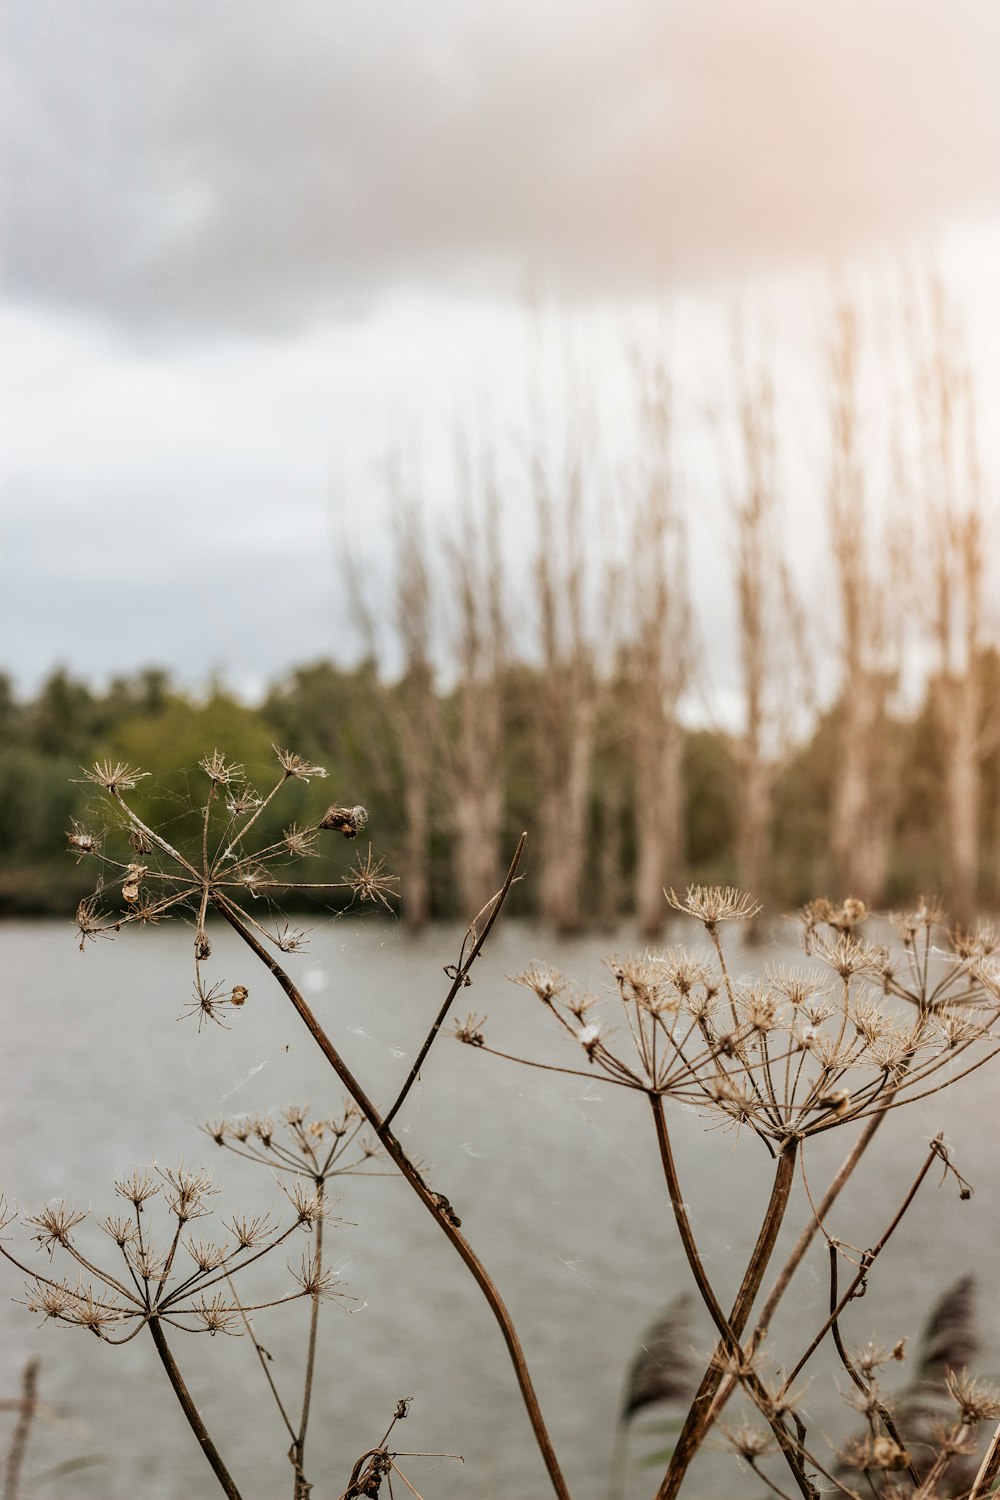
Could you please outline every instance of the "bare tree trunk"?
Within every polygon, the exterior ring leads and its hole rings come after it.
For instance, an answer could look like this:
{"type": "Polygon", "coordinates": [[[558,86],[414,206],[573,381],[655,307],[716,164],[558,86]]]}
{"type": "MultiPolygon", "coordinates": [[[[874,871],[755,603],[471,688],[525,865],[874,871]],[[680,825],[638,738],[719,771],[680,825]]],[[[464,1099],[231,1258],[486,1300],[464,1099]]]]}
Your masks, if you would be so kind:
{"type": "Polygon", "coordinates": [[[453,591],[459,605],[455,633],[458,676],[457,691],[458,727],[450,758],[457,891],[462,913],[472,916],[500,885],[504,795],[502,777],[503,734],[503,685],[507,637],[500,538],[500,494],[489,462],[480,481],[473,475],[469,456],[463,445],[458,452],[462,506],[459,540],[451,552],[453,591]]]}
{"type": "MultiPolygon", "coordinates": [[[[736,323],[734,358],[737,373],[742,472],[730,504],[735,540],[740,655],[744,693],[744,725],[735,747],[740,780],[736,850],[739,885],[759,898],[766,899],[770,885],[772,798],[777,763],[790,745],[794,729],[795,666],[784,645],[800,628],[783,548],[777,489],[774,383],[766,366],[750,372],[740,323],[736,323]]],[[[760,936],[756,918],[748,928],[748,937],[760,936]]]]}
{"type": "Polygon", "coordinates": [[[884,744],[885,699],[889,688],[883,674],[858,665],[842,696],[837,773],[834,785],[831,844],[840,893],[855,895],[870,903],[878,901],[883,894],[889,866],[890,834],[889,805],[876,795],[881,779],[876,768],[879,750],[884,744]]]}
{"type": "Polygon", "coordinates": [[[584,442],[578,431],[567,434],[559,494],[553,495],[542,438],[536,435],[532,460],[534,493],[539,542],[535,568],[542,663],[536,737],[537,760],[540,776],[540,906],[542,915],[562,933],[576,933],[582,924],[583,877],[586,859],[591,762],[593,755],[598,686],[594,655],[587,638],[584,619],[584,592],[587,583],[584,547],[584,442]]]}
{"type": "Polygon", "coordinates": [[[838,752],[831,808],[831,847],[840,894],[856,896],[871,904],[881,899],[888,870],[892,804],[886,773],[889,743],[884,731],[889,699],[896,686],[898,659],[893,631],[888,628],[887,612],[892,606],[892,589],[872,565],[872,515],[865,495],[860,424],[858,317],[854,308],[843,303],[838,311],[829,357],[831,436],[831,467],[828,500],[840,606],[840,671],[838,752]]]}
{"type": "Polygon", "coordinates": [[[668,914],[664,889],[678,880],[677,872],[683,866],[682,783],[683,732],[673,715],[652,708],[640,725],[636,750],[636,769],[637,858],[635,880],[635,900],[637,923],[642,936],[653,940],[662,934],[668,914]]]}
{"type": "Polygon", "coordinates": [[[686,536],[676,501],[672,467],[673,389],[662,361],[638,372],[641,408],[642,471],[627,567],[633,613],[631,705],[636,797],[636,840],[635,909],[640,932],[649,939],[661,935],[668,915],[663,888],[678,883],[684,863],[682,766],[683,734],[677,718],[679,700],[691,672],[690,610],[686,581],[686,536]]]}
{"type": "Polygon", "coordinates": [[[621,776],[613,773],[600,778],[600,794],[598,806],[597,903],[597,918],[604,930],[613,931],[617,926],[624,906],[623,867],[625,808],[625,789],[621,776]]]}
{"type": "Polygon", "coordinates": [[[953,921],[960,926],[969,927],[975,918],[979,877],[979,820],[981,772],[979,741],[979,707],[975,669],[963,677],[947,679],[939,683],[938,706],[940,720],[945,729],[944,801],[946,811],[947,847],[948,909],[953,921]]]}
{"type": "Polygon", "coordinates": [[[929,287],[927,340],[918,367],[918,410],[924,443],[924,476],[928,489],[931,553],[934,563],[934,634],[939,662],[934,698],[943,759],[943,800],[948,908],[955,923],[968,927],[975,918],[979,886],[979,828],[984,740],[982,718],[982,588],[985,553],[973,386],[962,334],[940,279],[933,278],[929,287]]]}
{"type": "Polygon", "coordinates": [[[403,802],[405,822],[404,853],[401,881],[403,916],[410,929],[417,932],[431,917],[430,853],[432,773],[440,738],[439,713],[431,655],[431,593],[426,541],[418,502],[411,496],[403,496],[397,476],[393,486],[396,503],[395,525],[397,558],[396,599],[396,621],[403,654],[403,675],[395,690],[397,737],[403,783],[403,802]]]}

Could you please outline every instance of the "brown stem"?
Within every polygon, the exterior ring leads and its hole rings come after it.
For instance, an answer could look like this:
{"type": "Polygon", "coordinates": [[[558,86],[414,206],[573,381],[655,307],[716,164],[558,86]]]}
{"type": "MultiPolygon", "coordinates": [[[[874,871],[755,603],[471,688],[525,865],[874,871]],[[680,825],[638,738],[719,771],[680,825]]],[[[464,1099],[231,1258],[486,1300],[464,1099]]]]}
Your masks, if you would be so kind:
{"type": "MultiPolygon", "coordinates": [[[[290,1455],[295,1473],[293,1500],[307,1500],[311,1487],[306,1481],[303,1468],[306,1435],[310,1410],[314,1373],[320,1303],[320,1291],[314,1290],[312,1297],[311,1312],[299,1429],[291,1448],[290,1455]]],[[[321,1213],[316,1220],[314,1261],[317,1280],[322,1276],[323,1217],[321,1213]]],[[[322,1203],[325,1191],[324,1179],[319,1178],[316,1184],[318,1197],[322,1203]]]]}
{"type": "MultiPolygon", "coordinates": [[[[680,1488],[688,1468],[707,1431],[710,1422],[712,1401],[724,1375],[728,1355],[743,1359],[739,1341],[773,1251],[789,1199],[793,1180],[798,1141],[793,1138],[786,1140],[779,1151],[775,1177],[761,1229],[728,1318],[724,1315],[708,1279],[693,1237],[676,1170],[661,1095],[650,1096],[662,1162],[677,1226],[684,1250],[705,1304],[723,1338],[694,1398],[655,1500],[673,1500],[680,1488]]],[[[797,1470],[794,1453],[782,1443],[801,1489],[804,1478],[797,1470]]]]}
{"type": "MultiPolygon", "coordinates": [[[[836,1310],[838,1305],[837,1288],[838,1281],[837,1268],[838,1247],[831,1243],[829,1247],[830,1263],[830,1309],[833,1319],[831,1330],[837,1352],[850,1378],[878,1414],[889,1436],[900,1450],[905,1452],[905,1446],[890,1412],[878,1398],[873,1384],[869,1385],[857,1370],[847,1351],[842,1339],[836,1310]]],[[[915,1490],[920,1488],[920,1478],[909,1460],[906,1465],[907,1472],[915,1490]]]]}
{"type": "MultiPolygon", "coordinates": [[[[427,1055],[443,1024],[458,992],[468,981],[468,974],[479,955],[513,884],[527,838],[527,832],[522,832],[502,887],[488,904],[490,913],[482,932],[476,939],[468,957],[456,967],[452,985],[436,1018],[399,1093],[384,1118],[384,1125],[388,1128],[417,1078],[427,1055]]],[[[475,920],[468,931],[475,932],[475,920]]]]}
{"type": "Polygon", "coordinates": [[[877,1243],[862,1258],[860,1268],[847,1289],[786,1379],[782,1394],[788,1391],[791,1385],[850,1301],[856,1296],[864,1283],[871,1268],[902,1220],[925,1177],[935,1160],[941,1160],[940,1136],[932,1146],[927,1158],[897,1211],[877,1243]]]}
{"type": "Polygon", "coordinates": [[[21,1396],[18,1404],[19,1412],[7,1455],[4,1478],[3,1500],[18,1500],[21,1474],[31,1427],[37,1408],[37,1381],[39,1362],[36,1358],[26,1362],[22,1375],[21,1396]]]}
{"type": "MultiPolygon", "coordinates": [[[[747,1355],[751,1359],[767,1335],[775,1311],[801,1262],[845,1185],[850,1178],[886,1115],[883,1109],[869,1117],[863,1129],[842,1163],[779,1273],[766,1299],[747,1347],[747,1355]]],[[[735,1378],[730,1376],[717,1394],[712,1413],[713,1424],[738,1384],[735,1378]]]]}
{"type": "Polygon", "coordinates": [[[241,1495],[205,1427],[168,1346],[158,1318],[154,1316],[149,1319],[148,1327],[154,1343],[176,1396],[208,1462],[229,1500],[242,1500],[241,1495]]]}
{"type": "Polygon", "coordinates": [[[991,1493],[993,1484],[1000,1472],[1000,1425],[998,1425],[986,1453],[969,1496],[969,1500],[981,1500],[991,1493]]]}
{"type": "Polygon", "coordinates": [[[483,1293],[505,1340],[523,1401],[554,1490],[560,1500],[569,1500],[569,1493],[544,1422],[513,1320],[488,1273],[463,1235],[447,1200],[429,1188],[357,1079],[353,1075],[290,977],[251,933],[223,897],[214,898],[218,910],[273,975],[324,1056],[364,1114],[392,1160],[464,1262],[483,1293]]]}

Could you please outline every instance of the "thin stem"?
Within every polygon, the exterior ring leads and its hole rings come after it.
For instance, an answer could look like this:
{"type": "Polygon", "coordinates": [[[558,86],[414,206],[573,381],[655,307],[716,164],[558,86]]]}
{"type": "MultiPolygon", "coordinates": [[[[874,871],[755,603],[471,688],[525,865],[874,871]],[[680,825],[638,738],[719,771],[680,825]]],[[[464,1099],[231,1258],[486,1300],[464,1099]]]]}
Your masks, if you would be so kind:
{"type": "MultiPolygon", "coordinates": [[[[757,1321],[747,1348],[748,1357],[752,1358],[769,1332],[771,1320],[794,1275],[817,1233],[874,1137],[885,1116],[885,1107],[868,1117],[866,1124],[829,1185],[813,1217],[805,1226],[769,1293],[757,1321]]],[[[717,1395],[711,1416],[713,1424],[738,1384],[735,1377],[729,1376],[717,1395]]]]}
{"type": "Polygon", "coordinates": [[[266,1380],[271,1391],[284,1424],[293,1443],[295,1442],[296,1436],[268,1366],[269,1355],[257,1339],[246,1309],[240,1300],[232,1281],[227,1277],[231,1295],[254,1345],[255,1351],[266,1380]]]}
{"type": "MultiPolygon", "coordinates": [[[[312,1293],[310,1322],[303,1387],[303,1396],[299,1429],[293,1442],[290,1455],[295,1471],[293,1500],[304,1500],[310,1492],[303,1473],[305,1442],[312,1395],[320,1304],[320,1293],[317,1287],[312,1293]]],[[[316,1221],[314,1259],[317,1284],[322,1276],[323,1230],[324,1226],[323,1216],[321,1212],[316,1221]]],[[[317,1194],[322,1204],[325,1191],[325,1184],[321,1176],[316,1180],[317,1194]]]]}
{"type": "MultiPolygon", "coordinates": [[[[439,1032],[460,989],[467,984],[469,972],[479,955],[512,887],[527,839],[527,832],[522,832],[502,886],[483,910],[489,909],[489,915],[481,933],[476,938],[467,958],[456,967],[452,985],[403,1085],[385,1117],[384,1126],[388,1128],[416,1080],[428,1053],[439,1032]]],[[[467,935],[475,933],[477,917],[468,930],[467,935]]]]}
{"type": "Polygon", "coordinates": [[[839,1301],[785,1381],[781,1394],[784,1395],[837,1319],[865,1281],[869,1271],[906,1213],[926,1175],[935,1161],[941,1159],[941,1147],[932,1144],[932,1149],[896,1213],[875,1246],[862,1257],[860,1269],[839,1301]]]}
{"type": "Polygon", "coordinates": [[[967,1500],[981,1500],[991,1493],[994,1482],[1000,1472],[1000,1425],[997,1426],[983,1460],[967,1500]]]}
{"type": "Polygon", "coordinates": [[[488,1273],[463,1235],[446,1197],[431,1191],[357,1079],[353,1075],[290,977],[249,931],[225,897],[216,896],[215,903],[219,911],[276,979],[317,1045],[374,1130],[391,1158],[468,1268],[487,1301],[504,1337],[524,1404],[554,1490],[560,1500],[569,1500],[569,1493],[544,1422],[513,1320],[488,1273]]]}
{"type": "MultiPolygon", "coordinates": [[[[842,1339],[836,1310],[838,1305],[837,1290],[837,1267],[838,1247],[831,1243],[829,1247],[830,1261],[830,1309],[833,1319],[831,1331],[838,1354],[851,1380],[876,1410],[888,1434],[901,1452],[905,1452],[905,1447],[897,1427],[885,1405],[878,1399],[873,1386],[866,1383],[850,1358],[842,1339]]],[[[920,1479],[912,1463],[907,1456],[906,1470],[915,1489],[920,1488],[920,1479]]]]}
{"type": "Polygon", "coordinates": [[[149,1330],[172,1387],[186,1417],[201,1446],[207,1460],[229,1500],[242,1500],[242,1496],[213,1443],[170,1351],[157,1317],[151,1317],[148,1323],[149,1330]]]}
{"type": "Polygon", "coordinates": [[[21,1474],[31,1428],[37,1408],[37,1380],[39,1365],[38,1359],[31,1359],[25,1365],[22,1378],[18,1417],[7,1454],[4,1477],[3,1500],[18,1500],[21,1474]]]}
{"type": "MultiPolygon", "coordinates": [[[[689,1466],[708,1429],[713,1398],[723,1378],[728,1354],[743,1360],[739,1341],[773,1251],[792,1188],[798,1141],[791,1137],[781,1146],[772,1190],[760,1231],[729,1317],[725,1317],[709,1282],[693,1236],[674,1161],[661,1096],[650,1096],[656,1132],[672,1207],[684,1250],[705,1304],[723,1339],[692,1403],[656,1500],[674,1500],[689,1466]]],[[[789,1450],[790,1442],[779,1422],[771,1424],[802,1490],[804,1479],[789,1450]]]]}
{"type": "Polygon", "coordinates": [[[167,854],[186,870],[200,887],[203,878],[198,870],[165,839],[144,822],[125,801],[120,792],[115,788],[109,788],[111,794],[123,809],[132,823],[144,834],[163,852],[167,854]]]}

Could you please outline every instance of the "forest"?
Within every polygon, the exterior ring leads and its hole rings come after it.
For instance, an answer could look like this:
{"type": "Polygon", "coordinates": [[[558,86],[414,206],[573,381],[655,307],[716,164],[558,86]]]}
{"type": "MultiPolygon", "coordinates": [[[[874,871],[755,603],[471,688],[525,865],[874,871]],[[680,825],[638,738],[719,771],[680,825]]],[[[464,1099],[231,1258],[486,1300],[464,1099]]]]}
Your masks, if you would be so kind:
{"type": "Polygon", "coordinates": [[[1000,827],[994,826],[1000,761],[1000,655],[989,628],[991,514],[977,436],[977,387],[960,316],[942,282],[930,276],[901,315],[904,379],[892,378],[861,304],[842,298],[831,310],[820,344],[814,405],[823,422],[823,467],[809,476],[816,522],[810,569],[790,552],[781,383],[764,341],[748,341],[734,318],[726,438],[735,457],[720,488],[723,577],[706,609],[692,551],[692,530],[705,501],[676,458],[685,412],[669,362],[657,356],[632,359],[633,442],[612,482],[590,403],[576,391],[546,407],[517,453],[529,506],[515,561],[506,543],[510,454],[455,438],[455,508],[446,527],[432,525],[421,489],[398,466],[389,470],[392,572],[384,593],[372,591],[356,558],[343,562],[363,650],[293,667],[249,705],[217,682],[198,696],[154,666],[98,686],[57,667],[29,700],[0,677],[0,912],[70,912],[87,881],[64,852],[67,833],[87,823],[89,800],[82,770],[98,757],[121,757],[150,773],[143,795],[163,818],[183,776],[216,747],[254,772],[283,745],[327,767],[334,799],[367,808],[373,852],[398,879],[399,907],[409,926],[475,913],[496,889],[522,829],[529,833],[527,868],[510,905],[566,933],[630,920],[650,940],[662,935],[668,915],[663,891],[692,881],[733,883],[756,892],[775,913],[822,894],[884,906],[943,891],[956,922],[966,924],[1000,897],[1000,827]],[[739,710],[724,723],[706,683],[722,632],[739,677],[739,710]],[[811,593],[818,566],[827,594],[811,593]]]}

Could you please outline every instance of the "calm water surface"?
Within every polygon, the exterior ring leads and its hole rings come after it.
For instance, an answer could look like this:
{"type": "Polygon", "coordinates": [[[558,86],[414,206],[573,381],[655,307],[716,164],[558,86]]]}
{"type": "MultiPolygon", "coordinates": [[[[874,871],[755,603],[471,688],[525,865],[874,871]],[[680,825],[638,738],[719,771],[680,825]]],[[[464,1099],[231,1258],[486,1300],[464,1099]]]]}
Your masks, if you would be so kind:
{"type": "MultiPolygon", "coordinates": [[[[623,1372],[647,1323],[689,1280],[675,1238],[645,1101],[603,1084],[519,1068],[442,1038],[399,1119],[400,1134],[450,1199],[512,1309],[576,1500],[605,1497],[623,1372]]],[[[322,1113],[338,1108],[342,1094],[281,994],[228,930],[213,932],[215,977],[248,985],[251,997],[228,1031],[176,1019],[191,995],[190,932],[169,926],[97,943],[81,956],[66,923],[1,926],[3,1185],[26,1210],[60,1196],[103,1217],[119,1209],[111,1181],[141,1163],[212,1164],[224,1211],[283,1206],[270,1175],[219,1150],[197,1128],[208,1117],[305,1103],[322,1113]]],[[[332,1241],[337,1266],[356,1302],[326,1307],[309,1468],[316,1500],[336,1500],[358,1453],[379,1440],[398,1396],[415,1397],[400,1446],[465,1454],[465,1463],[411,1459],[408,1474],[427,1500],[523,1500],[548,1491],[497,1328],[448,1244],[407,1188],[397,1180],[347,1180],[332,1241]]],[[[932,1299],[963,1270],[978,1271],[988,1370],[1000,1369],[995,1269],[999,1228],[997,1091],[986,1069],[955,1089],[894,1115],[836,1213],[832,1232],[861,1247],[876,1240],[940,1129],[978,1192],[967,1204],[934,1174],[873,1278],[873,1292],[844,1318],[851,1342],[914,1335],[932,1299]]],[[[148,1338],[112,1349],[80,1330],[38,1323],[21,1304],[21,1279],[7,1268],[0,1305],[4,1396],[13,1394],[23,1359],[42,1355],[42,1394],[53,1415],[33,1433],[30,1475],[79,1456],[101,1461],[61,1479],[42,1479],[30,1493],[92,1500],[181,1500],[220,1493],[171,1397],[148,1338]]],[[[455,958],[460,934],[444,929],[410,941],[396,925],[337,921],[312,931],[309,951],[289,963],[331,1034],[376,1101],[389,1101],[448,985],[441,967],[455,958]]],[[[175,1354],[247,1500],[290,1494],[287,1444],[247,1340],[176,1336],[175,1354]]],[[[721,1131],[688,1114],[677,1119],[679,1168],[710,1272],[729,1298],[755,1233],[771,1176],[758,1141],[721,1131]]],[[[503,977],[545,959],[600,990],[607,939],[562,944],[530,927],[510,922],[494,936],[459,1007],[488,1013],[490,1044],[577,1064],[534,997],[503,977]]],[[[825,1256],[802,1269],[785,1306],[786,1346],[775,1331],[775,1357],[823,1314],[825,1256]]],[[[303,1307],[257,1319],[276,1377],[291,1393],[305,1317],[303,1307]]],[[[841,1435],[851,1423],[821,1377],[806,1395],[812,1430],[841,1435]]],[[[741,1481],[730,1460],[708,1453],[698,1496],[737,1494],[741,1481]]],[[[634,1433],[628,1495],[652,1494],[657,1475],[637,1460],[666,1439],[634,1433]]],[[[814,1185],[844,1153],[849,1135],[831,1131],[807,1158],[814,1185]]],[[[260,1287],[281,1294],[289,1280],[278,1251],[260,1287]]],[[[791,948],[738,955],[737,968],[795,955],[791,948]]],[[[699,1357],[713,1344],[707,1320],[691,1329],[699,1357]]]]}

